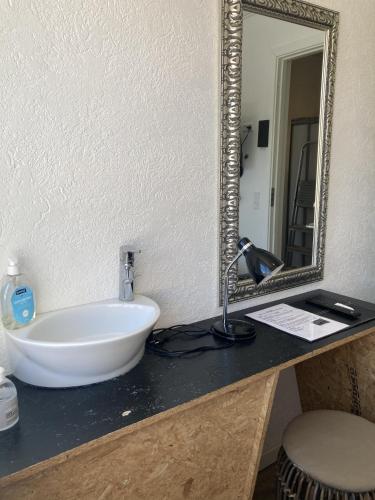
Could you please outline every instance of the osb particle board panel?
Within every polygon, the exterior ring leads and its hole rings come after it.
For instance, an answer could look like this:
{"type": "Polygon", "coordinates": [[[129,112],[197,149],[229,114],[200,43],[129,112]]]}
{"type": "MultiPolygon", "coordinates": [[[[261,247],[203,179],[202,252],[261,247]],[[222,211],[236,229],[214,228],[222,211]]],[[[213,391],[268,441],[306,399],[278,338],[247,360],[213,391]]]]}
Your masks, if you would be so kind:
{"type": "Polygon", "coordinates": [[[0,496],[1,500],[82,499],[157,499],[231,500],[251,498],[258,467],[261,446],[277,379],[277,373],[265,377],[251,378],[175,409],[161,414],[82,446],[62,455],[0,480],[0,496]]]}
{"type": "Polygon", "coordinates": [[[364,417],[375,422],[375,336],[373,334],[296,365],[296,372],[303,411],[318,409],[331,409],[347,411],[364,417]]]}

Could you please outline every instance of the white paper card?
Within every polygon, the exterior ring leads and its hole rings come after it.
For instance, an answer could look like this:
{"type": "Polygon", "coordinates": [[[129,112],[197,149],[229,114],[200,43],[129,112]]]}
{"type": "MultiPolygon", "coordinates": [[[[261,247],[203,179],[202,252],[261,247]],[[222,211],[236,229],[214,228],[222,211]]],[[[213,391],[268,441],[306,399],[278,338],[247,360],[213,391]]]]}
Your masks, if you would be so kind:
{"type": "Polygon", "coordinates": [[[287,304],[280,304],[259,310],[245,315],[255,320],[266,324],[295,336],[302,338],[309,341],[313,341],[327,336],[337,332],[347,327],[347,324],[332,320],[291,306],[287,304]]]}

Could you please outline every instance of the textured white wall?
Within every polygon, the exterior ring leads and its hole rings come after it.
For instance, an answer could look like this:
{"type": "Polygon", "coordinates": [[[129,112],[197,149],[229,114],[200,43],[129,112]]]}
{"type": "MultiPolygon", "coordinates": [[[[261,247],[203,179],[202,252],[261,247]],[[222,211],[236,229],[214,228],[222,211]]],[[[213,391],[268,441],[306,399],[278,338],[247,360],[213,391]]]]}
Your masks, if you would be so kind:
{"type": "Polygon", "coordinates": [[[137,261],[137,290],[157,300],[163,312],[161,321],[165,324],[205,317],[214,312],[216,303],[217,239],[218,127],[219,3],[198,0],[170,1],[66,1],[42,0],[13,2],[0,0],[0,123],[2,138],[0,145],[1,172],[0,269],[5,272],[9,252],[18,253],[32,273],[37,295],[39,312],[117,296],[118,252],[120,244],[133,241],[143,252],[137,261]]]}
{"type": "MultiPolygon", "coordinates": [[[[10,251],[18,252],[32,272],[40,312],[117,295],[118,249],[121,243],[134,242],[144,251],[138,260],[138,291],[154,298],[161,306],[163,324],[200,319],[217,313],[218,225],[218,160],[220,0],[147,1],[125,0],[121,2],[28,0],[13,2],[0,0],[0,125],[1,129],[0,158],[2,177],[0,188],[0,268],[5,270],[6,258],[10,251]]],[[[375,78],[375,34],[372,28],[375,11],[374,1],[313,0],[341,12],[332,152],[325,281],[315,285],[375,301],[374,217],[375,97],[373,90],[375,78]],[[360,263],[354,271],[350,269],[355,260],[360,263]]],[[[236,309],[287,295],[283,293],[234,305],[236,309]]],[[[0,348],[0,362],[5,363],[5,350],[0,348]]],[[[295,294],[315,286],[291,290],[295,294]]]]}

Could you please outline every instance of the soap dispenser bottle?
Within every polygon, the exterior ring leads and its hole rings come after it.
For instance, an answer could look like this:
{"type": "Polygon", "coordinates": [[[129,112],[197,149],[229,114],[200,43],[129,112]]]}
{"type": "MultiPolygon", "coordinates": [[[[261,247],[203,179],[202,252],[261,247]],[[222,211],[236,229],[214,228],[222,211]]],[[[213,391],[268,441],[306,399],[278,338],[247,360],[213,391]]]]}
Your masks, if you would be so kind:
{"type": "Polygon", "coordinates": [[[0,431],[8,429],[17,423],[19,419],[17,392],[15,385],[12,381],[5,377],[4,372],[4,368],[0,366],[0,431]]]}
{"type": "Polygon", "coordinates": [[[35,318],[35,302],[33,290],[28,280],[25,275],[19,272],[18,262],[16,258],[8,258],[8,270],[7,274],[4,278],[3,285],[1,289],[1,303],[2,321],[5,327],[10,330],[20,328],[26,325],[35,318]]]}

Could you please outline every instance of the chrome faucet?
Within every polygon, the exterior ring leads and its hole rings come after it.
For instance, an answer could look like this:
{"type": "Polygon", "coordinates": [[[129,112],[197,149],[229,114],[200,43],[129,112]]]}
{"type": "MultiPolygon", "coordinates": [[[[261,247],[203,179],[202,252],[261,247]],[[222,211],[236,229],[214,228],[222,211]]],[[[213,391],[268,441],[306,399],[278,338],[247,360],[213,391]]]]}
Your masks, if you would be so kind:
{"type": "Polygon", "coordinates": [[[120,262],[119,285],[119,301],[132,301],[134,298],[134,276],[135,278],[134,266],[135,254],[140,252],[140,250],[135,250],[131,247],[125,245],[120,247],[120,262]]]}

